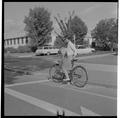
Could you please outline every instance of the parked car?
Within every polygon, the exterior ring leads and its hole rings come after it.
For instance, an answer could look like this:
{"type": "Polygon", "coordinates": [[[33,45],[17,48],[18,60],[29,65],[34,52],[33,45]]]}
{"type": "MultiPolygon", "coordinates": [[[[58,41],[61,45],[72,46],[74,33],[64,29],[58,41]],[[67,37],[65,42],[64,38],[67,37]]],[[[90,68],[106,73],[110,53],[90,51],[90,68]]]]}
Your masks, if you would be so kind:
{"type": "Polygon", "coordinates": [[[76,47],[78,56],[80,54],[85,54],[94,52],[96,50],[94,48],[86,47],[83,45],[77,45],[76,47]]]}
{"type": "Polygon", "coordinates": [[[58,54],[59,49],[55,48],[57,47],[51,46],[42,46],[44,47],[40,47],[36,50],[35,54],[36,56],[41,55],[47,55],[54,54],[58,54]]]}

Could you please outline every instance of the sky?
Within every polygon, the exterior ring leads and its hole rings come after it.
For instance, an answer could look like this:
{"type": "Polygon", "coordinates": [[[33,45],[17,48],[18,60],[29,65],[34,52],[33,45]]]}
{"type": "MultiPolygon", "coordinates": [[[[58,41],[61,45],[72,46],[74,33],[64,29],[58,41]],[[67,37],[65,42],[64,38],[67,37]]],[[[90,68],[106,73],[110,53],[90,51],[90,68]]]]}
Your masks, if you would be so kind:
{"type": "Polygon", "coordinates": [[[96,25],[101,19],[110,18],[117,18],[117,9],[118,11],[117,5],[118,7],[117,3],[113,2],[4,2],[4,34],[5,38],[11,38],[13,37],[25,35],[25,30],[24,32],[25,25],[23,21],[24,21],[25,16],[28,16],[29,10],[31,7],[32,9],[35,7],[45,7],[51,14],[51,20],[53,21],[53,25],[55,29],[55,31],[59,32],[59,27],[54,18],[54,16],[57,16],[57,14],[60,14],[61,18],[64,19],[69,17],[69,12],[75,11],[75,15],[76,15],[82,19],[84,21],[88,28],[88,32],[90,33],[90,32],[96,25]]]}

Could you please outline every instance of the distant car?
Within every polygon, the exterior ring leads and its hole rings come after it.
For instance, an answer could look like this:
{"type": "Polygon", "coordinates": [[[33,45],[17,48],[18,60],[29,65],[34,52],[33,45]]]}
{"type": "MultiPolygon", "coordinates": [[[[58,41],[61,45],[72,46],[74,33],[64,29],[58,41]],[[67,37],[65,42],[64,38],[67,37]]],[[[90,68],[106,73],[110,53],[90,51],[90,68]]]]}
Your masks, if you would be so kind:
{"type": "Polygon", "coordinates": [[[85,54],[94,52],[96,50],[94,48],[86,47],[83,45],[78,45],[76,46],[77,52],[77,54],[85,54]]]}
{"type": "Polygon", "coordinates": [[[42,46],[44,47],[40,47],[36,50],[35,54],[36,56],[43,55],[57,54],[58,54],[59,49],[55,48],[57,47],[51,46],[42,46]]]}

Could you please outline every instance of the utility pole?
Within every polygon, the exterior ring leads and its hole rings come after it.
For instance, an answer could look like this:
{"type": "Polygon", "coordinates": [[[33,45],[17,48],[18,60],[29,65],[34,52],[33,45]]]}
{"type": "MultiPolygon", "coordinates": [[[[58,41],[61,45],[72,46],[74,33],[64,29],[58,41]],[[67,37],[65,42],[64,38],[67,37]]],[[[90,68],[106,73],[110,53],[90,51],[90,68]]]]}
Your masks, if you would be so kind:
{"type": "Polygon", "coordinates": [[[73,35],[74,45],[76,46],[75,38],[75,34],[73,35]]]}

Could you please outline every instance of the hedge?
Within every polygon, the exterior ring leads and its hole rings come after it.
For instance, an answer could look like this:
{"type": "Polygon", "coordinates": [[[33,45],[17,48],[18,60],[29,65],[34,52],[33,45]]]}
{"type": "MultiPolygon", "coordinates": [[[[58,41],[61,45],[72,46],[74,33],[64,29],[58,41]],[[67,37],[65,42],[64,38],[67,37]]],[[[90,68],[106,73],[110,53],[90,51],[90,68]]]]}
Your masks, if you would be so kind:
{"type": "Polygon", "coordinates": [[[20,46],[17,48],[9,47],[4,49],[4,52],[8,52],[9,51],[11,53],[21,53],[32,52],[30,48],[27,46],[20,46]]]}
{"type": "Polygon", "coordinates": [[[20,53],[31,52],[31,49],[27,46],[20,46],[17,48],[17,52],[20,53]]]}

